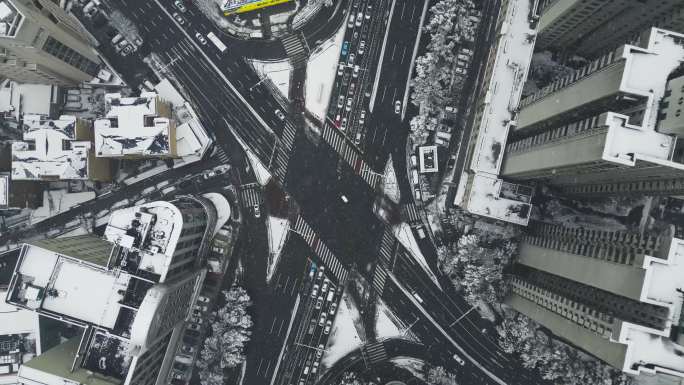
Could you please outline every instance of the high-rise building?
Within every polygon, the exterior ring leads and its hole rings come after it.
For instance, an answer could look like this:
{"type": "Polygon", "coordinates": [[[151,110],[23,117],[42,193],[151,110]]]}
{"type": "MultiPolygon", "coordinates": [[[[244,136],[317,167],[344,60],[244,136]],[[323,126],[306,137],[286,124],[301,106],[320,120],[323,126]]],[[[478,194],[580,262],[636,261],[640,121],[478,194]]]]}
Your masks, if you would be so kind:
{"type": "Polygon", "coordinates": [[[557,186],[569,194],[684,194],[684,146],[679,137],[684,134],[678,110],[681,99],[671,100],[675,87],[681,88],[682,62],[684,58],[684,35],[654,28],[644,35],[642,46],[625,45],[605,53],[583,67],[543,88],[522,100],[514,129],[504,152],[501,176],[507,179],[521,182],[538,181],[557,186]]]}
{"type": "Polygon", "coordinates": [[[684,241],[676,236],[674,228],[668,228],[657,234],[644,234],[614,231],[602,231],[567,227],[533,222],[520,244],[518,261],[513,270],[512,294],[506,301],[513,308],[532,318],[555,334],[613,366],[631,374],[648,373],[662,373],[684,377],[684,361],[680,356],[684,350],[684,335],[676,331],[681,328],[682,297],[681,278],[684,274],[684,241]]]}
{"type": "Polygon", "coordinates": [[[653,27],[684,33],[684,4],[679,0],[542,0],[539,4],[540,17],[538,27],[539,34],[536,45],[538,49],[548,49],[559,50],[593,59],[608,50],[613,49],[626,43],[632,43],[638,40],[641,33],[653,27]]]}
{"type": "Polygon", "coordinates": [[[81,26],[75,17],[62,8],[59,3],[51,0],[0,0],[0,70],[0,74],[13,80],[24,83],[72,85],[93,79],[100,71],[101,61],[93,47],[94,39],[81,26]]]}
{"type": "Polygon", "coordinates": [[[22,119],[24,132],[22,141],[12,142],[12,180],[101,180],[105,181],[111,179],[111,167],[109,160],[96,158],[93,153],[92,134],[90,122],[66,114],[56,119],[45,119],[36,115],[27,115],[22,119]]]}
{"type": "Polygon", "coordinates": [[[7,294],[8,303],[72,325],[80,329],[82,333],[57,346],[46,350],[21,366],[18,375],[19,382],[26,385],[59,385],[68,384],[95,385],[143,385],[166,384],[175,351],[191,307],[198,294],[205,272],[206,254],[217,223],[217,211],[211,200],[200,197],[183,196],[171,202],[153,202],[113,212],[105,232],[104,239],[91,235],[43,240],[25,244],[22,248],[7,294]]]}
{"type": "Polygon", "coordinates": [[[155,92],[144,92],[138,97],[123,97],[118,93],[105,95],[106,117],[94,121],[94,132],[95,154],[99,157],[133,158],[152,157],[173,157],[177,156],[176,141],[176,125],[172,115],[171,103],[162,100],[155,92]]]}

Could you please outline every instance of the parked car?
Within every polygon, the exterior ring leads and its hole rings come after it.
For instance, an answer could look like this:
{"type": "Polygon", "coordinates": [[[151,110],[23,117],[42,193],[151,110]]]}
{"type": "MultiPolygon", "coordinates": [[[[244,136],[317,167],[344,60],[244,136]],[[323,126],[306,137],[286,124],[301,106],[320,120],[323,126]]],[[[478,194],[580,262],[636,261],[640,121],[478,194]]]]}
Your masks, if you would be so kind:
{"type": "Polygon", "coordinates": [[[203,323],[203,319],[199,317],[194,316],[190,318],[190,321],[193,323],[200,325],[203,323]]]}
{"type": "Polygon", "coordinates": [[[282,121],[286,120],[285,119],[285,116],[283,112],[281,110],[277,109],[275,111],[275,115],[282,121]]]}
{"type": "Polygon", "coordinates": [[[208,297],[201,295],[199,297],[198,295],[197,302],[200,303],[205,303],[205,304],[210,302],[210,299],[208,297]]]}
{"type": "Polygon", "coordinates": [[[172,14],[172,17],[182,26],[186,24],[186,23],[185,19],[178,13],[176,12],[172,14]]]}
{"type": "Polygon", "coordinates": [[[185,354],[191,355],[194,351],[195,350],[194,347],[186,344],[183,344],[181,348],[181,352],[185,354]]]}
{"type": "Polygon", "coordinates": [[[180,11],[182,12],[186,12],[187,10],[187,9],[181,0],[176,0],[174,3],[175,7],[180,11]]]}
{"type": "Polygon", "coordinates": [[[465,364],[465,361],[460,357],[456,354],[454,354],[452,358],[462,366],[466,365],[465,364]]]}
{"type": "Polygon", "coordinates": [[[396,102],[395,100],[394,110],[395,114],[400,114],[401,110],[401,101],[397,100],[396,102]]]}
{"type": "Polygon", "coordinates": [[[261,217],[260,206],[259,204],[255,204],[253,207],[254,212],[254,216],[255,218],[259,218],[261,217]]]}
{"type": "Polygon", "coordinates": [[[196,39],[203,45],[206,45],[207,43],[207,41],[201,33],[197,32],[195,35],[196,39]]]}

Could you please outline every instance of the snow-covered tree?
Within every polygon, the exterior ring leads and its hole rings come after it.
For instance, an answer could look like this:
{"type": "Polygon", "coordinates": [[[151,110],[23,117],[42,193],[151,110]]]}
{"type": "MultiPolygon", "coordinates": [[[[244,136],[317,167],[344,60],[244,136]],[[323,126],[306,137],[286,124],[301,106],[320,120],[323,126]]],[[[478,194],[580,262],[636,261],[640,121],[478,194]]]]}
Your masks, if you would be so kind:
{"type": "Polygon", "coordinates": [[[345,372],[340,379],[339,385],[377,385],[371,381],[367,381],[360,378],[356,372],[345,372]]]}
{"type": "Polygon", "coordinates": [[[244,352],[246,343],[250,340],[251,330],[253,323],[250,316],[247,312],[247,307],[252,304],[251,300],[245,289],[237,286],[223,292],[225,304],[216,312],[211,315],[208,320],[211,325],[211,334],[205,339],[204,344],[196,364],[200,370],[199,375],[203,385],[213,385],[222,384],[223,378],[223,369],[239,366],[246,358],[244,352]]]}
{"type": "Polygon", "coordinates": [[[428,385],[458,385],[457,379],[455,374],[448,372],[445,368],[440,366],[432,367],[428,370],[426,381],[428,385]]]}

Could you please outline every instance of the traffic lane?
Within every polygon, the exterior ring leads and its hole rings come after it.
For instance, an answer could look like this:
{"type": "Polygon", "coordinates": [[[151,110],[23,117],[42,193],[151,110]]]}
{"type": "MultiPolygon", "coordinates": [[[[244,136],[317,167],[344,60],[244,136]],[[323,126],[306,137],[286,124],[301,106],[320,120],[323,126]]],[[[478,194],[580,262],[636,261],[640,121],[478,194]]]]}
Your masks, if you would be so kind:
{"type": "Polygon", "coordinates": [[[322,141],[317,146],[310,142],[303,132],[295,140],[295,147],[299,150],[292,154],[288,169],[288,180],[296,178],[297,184],[287,184],[290,192],[297,202],[302,202],[302,215],[312,227],[316,228],[320,237],[337,256],[344,266],[348,266],[352,262],[373,259],[377,252],[377,243],[380,238],[381,224],[372,212],[372,204],[376,195],[361,178],[339,157],[335,151],[322,141]]]}

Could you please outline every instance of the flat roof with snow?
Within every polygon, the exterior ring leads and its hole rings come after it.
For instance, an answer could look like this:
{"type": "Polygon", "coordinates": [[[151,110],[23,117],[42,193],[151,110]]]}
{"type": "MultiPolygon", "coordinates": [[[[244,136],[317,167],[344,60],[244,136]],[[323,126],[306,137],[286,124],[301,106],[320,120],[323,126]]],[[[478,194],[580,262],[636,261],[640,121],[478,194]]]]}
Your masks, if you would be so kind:
{"type": "Polygon", "coordinates": [[[0,0],[0,36],[11,37],[15,36],[24,19],[24,17],[14,6],[11,1],[7,0],[0,0]]]}
{"type": "Polygon", "coordinates": [[[163,103],[157,94],[153,92],[144,92],[138,97],[123,97],[117,93],[105,95],[106,117],[95,121],[94,128],[96,156],[107,157],[140,156],[175,156],[175,123],[170,117],[170,108],[166,111],[163,103]]]}
{"type": "Polygon", "coordinates": [[[419,155],[420,173],[433,173],[438,171],[438,154],[436,144],[431,146],[423,146],[419,147],[419,155]]]}
{"type": "Polygon", "coordinates": [[[88,178],[88,155],[91,148],[91,142],[76,140],[76,129],[79,122],[76,117],[63,115],[57,120],[44,119],[36,115],[26,115],[23,120],[24,126],[23,141],[12,142],[12,180],[32,180],[55,179],[63,180],[76,179],[84,180],[88,178]]]}
{"type": "Polygon", "coordinates": [[[122,260],[118,264],[124,263],[127,270],[135,271],[143,269],[148,273],[159,277],[159,281],[163,282],[170,267],[183,225],[183,218],[179,209],[171,203],[163,201],[156,201],[114,211],[111,215],[107,226],[104,235],[107,240],[128,250],[127,255],[121,255],[122,260]]]}

